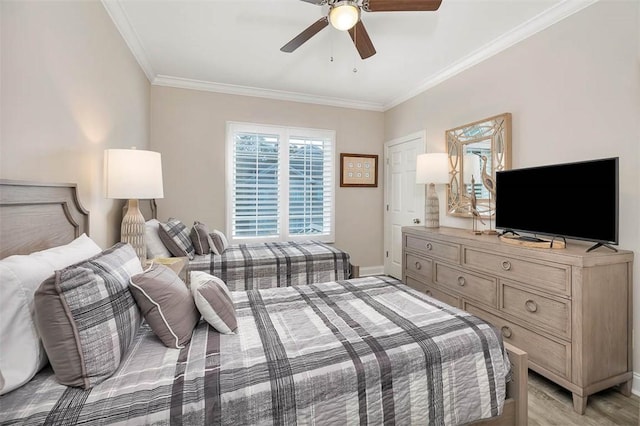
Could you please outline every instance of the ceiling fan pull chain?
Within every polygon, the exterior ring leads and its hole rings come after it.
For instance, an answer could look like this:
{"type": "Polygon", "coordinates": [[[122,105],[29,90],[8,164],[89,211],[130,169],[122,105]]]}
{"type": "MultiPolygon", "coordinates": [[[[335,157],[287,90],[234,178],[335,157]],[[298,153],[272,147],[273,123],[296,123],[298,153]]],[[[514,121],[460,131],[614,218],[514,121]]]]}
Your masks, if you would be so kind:
{"type": "MultiPolygon", "coordinates": [[[[353,30],[353,37],[354,45],[357,39],[357,27],[354,27],[353,30]]],[[[354,52],[354,66],[352,71],[353,73],[357,73],[358,71],[356,67],[356,62],[357,58],[354,52]]]]}
{"type": "Polygon", "coordinates": [[[330,62],[334,62],[334,44],[335,32],[333,31],[331,31],[330,40],[330,62]]]}

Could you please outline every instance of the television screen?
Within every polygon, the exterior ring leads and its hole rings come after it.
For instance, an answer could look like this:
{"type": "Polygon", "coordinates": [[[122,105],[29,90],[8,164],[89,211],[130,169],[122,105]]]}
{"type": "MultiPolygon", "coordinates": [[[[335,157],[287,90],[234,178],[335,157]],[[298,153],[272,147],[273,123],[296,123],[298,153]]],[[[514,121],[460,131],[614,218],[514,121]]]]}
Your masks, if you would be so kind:
{"type": "Polygon", "coordinates": [[[618,244],[618,157],[595,160],[501,171],[496,173],[496,228],[577,239],[603,243],[618,244]]]}

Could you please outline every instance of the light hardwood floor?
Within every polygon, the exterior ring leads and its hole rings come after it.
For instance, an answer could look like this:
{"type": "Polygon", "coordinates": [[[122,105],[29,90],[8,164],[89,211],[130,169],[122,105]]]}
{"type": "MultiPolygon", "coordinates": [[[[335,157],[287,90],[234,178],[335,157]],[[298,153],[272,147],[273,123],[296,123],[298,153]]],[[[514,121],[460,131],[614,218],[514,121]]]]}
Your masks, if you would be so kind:
{"type": "Polygon", "coordinates": [[[585,414],[581,416],[573,411],[572,394],[568,391],[534,372],[529,370],[529,393],[528,404],[529,426],[546,426],[550,425],[567,426],[577,425],[582,426],[608,426],[612,425],[633,426],[640,426],[640,397],[633,395],[627,398],[614,389],[605,390],[589,397],[585,414]]]}

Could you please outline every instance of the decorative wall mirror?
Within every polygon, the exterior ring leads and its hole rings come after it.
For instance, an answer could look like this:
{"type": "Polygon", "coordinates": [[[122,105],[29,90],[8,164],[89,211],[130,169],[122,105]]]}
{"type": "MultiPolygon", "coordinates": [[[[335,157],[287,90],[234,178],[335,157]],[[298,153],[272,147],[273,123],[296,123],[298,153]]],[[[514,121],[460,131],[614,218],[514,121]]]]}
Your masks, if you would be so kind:
{"type": "Polygon", "coordinates": [[[496,171],[511,169],[511,113],[505,113],[445,131],[449,164],[449,185],[447,191],[447,215],[463,217],[473,217],[473,205],[481,218],[492,218],[495,213],[495,181],[496,171]]]}

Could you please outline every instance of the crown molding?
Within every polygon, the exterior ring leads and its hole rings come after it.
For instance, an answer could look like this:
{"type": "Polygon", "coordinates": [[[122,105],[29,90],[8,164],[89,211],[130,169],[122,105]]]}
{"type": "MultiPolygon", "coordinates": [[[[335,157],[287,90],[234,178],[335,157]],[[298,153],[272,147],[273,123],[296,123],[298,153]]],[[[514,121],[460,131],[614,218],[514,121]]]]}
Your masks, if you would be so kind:
{"type": "Polygon", "coordinates": [[[291,92],[203,81],[156,74],[153,69],[143,46],[124,9],[119,0],[100,0],[150,82],[154,85],[264,98],[356,109],[384,112],[414,97],[539,32],[600,0],[565,0],[499,37],[424,80],[416,87],[386,103],[380,103],[319,96],[296,92],[291,92]]]}
{"type": "Polygon", "coordinates": [[[346,99],[317,96],[308,94],[267,89],[203,81],[163,75],[157,75],[152,81],[152,85],[159,86],[163,86],[204,91],[246,96],[265,98],[277,100],[297,102],[364,110],[383,112],[383,105],[379,103],[368,102],[346,99]]]}
{"type": "Polygon", "coordinates": [[[143,46],[137,33],[131,24],[127,15],[119,0],[100,0],[109,15],[138,63],[150,82],[153,82],[156,76],[143,46]]]}
{"type": "Polygon", "coordinates": [[[414,97],[489,58],[501,52],[523,40],[543,30],[600,0],[564,0],[551,8],[530,19],[524,23],[488,43],[423,81],[419,86],[383,105],[384,112],[414,97]]]}

